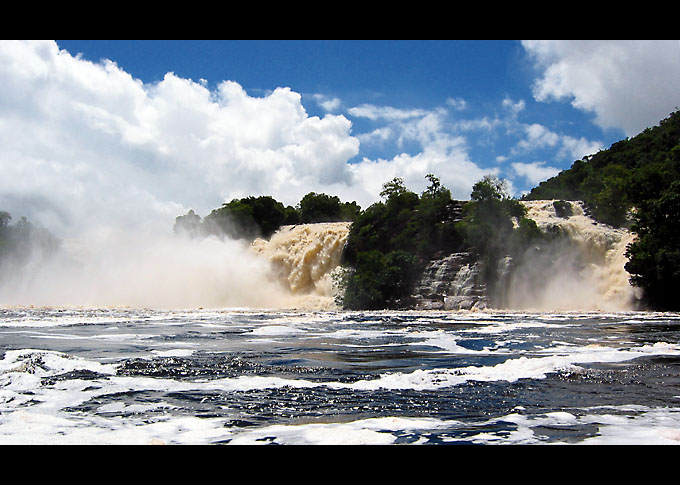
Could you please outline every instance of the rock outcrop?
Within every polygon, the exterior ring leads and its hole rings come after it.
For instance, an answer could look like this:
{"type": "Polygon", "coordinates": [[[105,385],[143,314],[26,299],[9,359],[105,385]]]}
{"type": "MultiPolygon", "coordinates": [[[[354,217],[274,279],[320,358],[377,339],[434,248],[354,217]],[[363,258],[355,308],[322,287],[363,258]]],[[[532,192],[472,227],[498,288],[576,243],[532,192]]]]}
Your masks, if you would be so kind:
{"type": "Polygon", "coordinates": [[[468,252],[456,252],[440,259],[431,261],[424,272],[414,294],[415,304],[416,309],[433,309],[456,310],[483,309],[487,307],[489,303],[486,293],[486,285],[483,279],[481,262],[477,261],[474,255],[468,252]]]}

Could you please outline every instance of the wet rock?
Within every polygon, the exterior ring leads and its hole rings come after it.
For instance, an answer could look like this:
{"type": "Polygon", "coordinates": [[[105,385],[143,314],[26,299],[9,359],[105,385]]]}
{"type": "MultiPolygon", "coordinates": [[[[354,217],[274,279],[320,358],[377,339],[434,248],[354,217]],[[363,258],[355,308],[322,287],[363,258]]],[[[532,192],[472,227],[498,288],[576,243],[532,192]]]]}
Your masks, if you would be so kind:
{"type": "Polygon", "coordinates": [[[465,310],[485,308],[487,304],[486,287],[481,274],[481,264],[471,252],[456,252],[430,262],[415,290],[414,297],[417,309],[424,309],[465,310]]]}

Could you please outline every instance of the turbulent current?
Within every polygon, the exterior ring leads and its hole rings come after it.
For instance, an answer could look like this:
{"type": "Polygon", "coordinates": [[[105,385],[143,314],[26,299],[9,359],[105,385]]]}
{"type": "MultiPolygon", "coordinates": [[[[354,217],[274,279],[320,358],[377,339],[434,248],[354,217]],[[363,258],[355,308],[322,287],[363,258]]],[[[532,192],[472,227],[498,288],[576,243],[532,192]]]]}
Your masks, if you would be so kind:
{"type": "Polygon", "coordinates": [[[614,313],[550,313],[417,311],[387,312],[211,310],[165,310],[4,307],[0,311],[0,444],[549,444],[680,444],[680,315],[636,312],[614,313]]]}
{"type": "MultiPolygon", "coordinates": [[[[503,309],[390,311],[359,312],[338,310],[334,305],[333,277],[349,230],[347,223],[287,226],[268,240],[249,245],[224,239],[152,238],[109,233],[82,241],[67,241],[61,258],[36,264],[0,282],[0,444],[680,444],[680,314],[631,311],[632,294],[621,259],[630,234],[593,223],[577,204],[571,217],[558,216],[551,201],[528,202],[529,213],[542,229],[568,234],[565,244],[528,253],[518,261],[503,260],[503,309]]],[[[437,271],[420,288],[448,288],[445,296],[428,293],[430,301],[476,296],[474,264],[449,256],[447,271],[437,271]]]]}

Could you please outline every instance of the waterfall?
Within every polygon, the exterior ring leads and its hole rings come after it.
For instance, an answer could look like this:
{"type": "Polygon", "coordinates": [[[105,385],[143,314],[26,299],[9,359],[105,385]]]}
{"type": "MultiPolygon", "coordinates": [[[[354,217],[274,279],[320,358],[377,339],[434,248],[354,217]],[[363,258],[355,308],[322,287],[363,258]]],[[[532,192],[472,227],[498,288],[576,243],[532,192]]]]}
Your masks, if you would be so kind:
{"type": "Polygon", "coordinates": [[[527,216],[535,221],[540,229],[551,236],[550,241],[527,249],[524,254],[499,258],[496,262],[493,281],[484,281],[483,265],[469,252],[456,252],[430,262],[414,292],[417,309],[474,309],[495,308],[544,311],[573,310],[586,310],[621,311],[633,309],[638,295],[629,282],[629,275],[624,269],[626,247],[633,239],[632,232],[599,223],[587,215],[581,202],[567,202],[567,211],[557,210],[553,200],[523,201],[527,209],[527,216]]]}
{"type": "Polygon", "coordinates": [[[626,262],[625,249],[634,237],[628,230],[616,228],[597,222],[587,215],[581,202],[570,202],[571,210],[564,214],[558,214],[553,200],[523,201],[528,211],[527,216],[535,221],[540,229],[547,233],[558,235],[550,244],[528,250],[514,266],[509,282],[506,307],[516,309],[555,310],[603,310],[607,311],[628,310],[634,307],[636,295],[624,266],[626,262]]]}
{"type": "Polygon", "coordinates": [[[339,264],[344,244],[348,234],[348,223],[314,224],[283,227],[268,240],[257,240],[251,243],[218,236],[195,237],[185,234],[136,233],[124,231],[102,231],[64,242],[60,250],[52,259],[13,274],[11,278],[0,279],[0,305],[79,306],[127,306],[145,308],[190,308],[195,307],[222,308],[299,308],[320,309],[334,307],[332,272],[339,264]]]}
{"type": "Polygon", "coordinates": [[[283,226],[269,240],[257,239],[251,245],[251,250],[269,261],[275,278],[291,293],[291,305],[306,308],[330,308],[334,306],[335,289],[333,283],[333,273],[339,267],[343,249],[349,233],[350,222],[334,222],[283,226]]]}
{"type": "MultiPolygon", "coordinates": [[[[0,304],[161,307],[165,308],[218,307],[336,309],[333,275],[338,270],[350,226],[349,222],[285,225],[268,240],[258,239],[251,243],[218,237],[192,238],[187,235],[130,234],[125,232],[100,231],[78,240],[66,241],[53,259],[0,282],[0,304]]],[[[625,249],[634,236],[628,231],[597,223],[585,213],[581,203],[571,202],[571,213],[557,212],[553,201],[524,202],[530,216],[545,233],[557,234],[550,243],[529,248],[524,254],[501,258],[490,273],[471,253],[458,252],[430,262],[414,292],[415,308],[454,309],[496,308],[541,310],[628,310],[634,307],[636,296],[625,268],[625,249]],[[495,281],[484,281],[484,274],[496,273],[495,281]]]]}

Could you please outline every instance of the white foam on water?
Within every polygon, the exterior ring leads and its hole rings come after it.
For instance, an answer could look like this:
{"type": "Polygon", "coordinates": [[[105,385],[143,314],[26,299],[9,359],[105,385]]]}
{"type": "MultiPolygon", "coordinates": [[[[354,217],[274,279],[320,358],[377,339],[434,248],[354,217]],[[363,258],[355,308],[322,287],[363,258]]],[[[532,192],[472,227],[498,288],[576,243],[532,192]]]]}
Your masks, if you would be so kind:
{"type": "MultiPolygon", "coordinates": [[[[478,444],[536,444],[547,443],[546,438],[533,429],[548,428],[556,430],[587,426],[596,428],[595,435],[578,441],[578,444],[589,445],[680,445],[680,408],[650,408],[643,406],[611,406],[611,413],[594,413],[602,409],[594,408],[579,410],[577,414],[562,411],[558,411],[532,415],[524,415],[519,411],[473,425],[483,427],[506,423],[514,424],[517,428],[501,435],[484,432],[462,438],[448,438],[448,442],[464,442],[478,444]],[[620,410],[626,414],[614,414],[620,410]]],[[[569,443],[569,441],[556,439],[551,444],[569,443]]]]}
{"type": "Polygon", "coordinates": [[[643,356],[666,355],[680,355],[680,346],[660,342],[652,345],[647,345],[635,348],[621,349],[598,346],[578,347],[566,346],[553,349],[543,349],[538,352],[552,354],[546,357],[529,357],[523,356],[508,359],[501,363],[491,366],[471,366],[452,369],[418,369],[410,373],[391,373],[383,375],[377,379],[358,381],[350,386],[359,389],[414,389],[419,390],[436,389],[459,385],[469,381],[491,382],[496,381],[514,382],[520,379],[543,379],[549,374],[563,371],[568,372],[578,372],[583,370],[578,364],[626,362],[643,356]]]}
{"type": "Polygon", "coordinates": [[[394,432],[405,433],[426,430],[435,430],[450,426],[452,423],[432,418],[416,418],[382,417],[372,418],[340,423],[318,423],[294,425],[279,425],[266,427],[252,431],[236,434],[229,444],[240,445],[249,445],[270,443],[283,444],[326,445],[387,445],[392,444],[398,439],[394,432]]]}
{"type": "MultiPolygon", "coordinates": [[[[457,339],[490,327],[508,332],[553,325],[536,320],[503,323],[484,317],[477,320],[487,322],[471,329],[467,326],[453,331],[401,326],[380,331],[372,329],[338,328],[337,315],[283,312],[275,318],[237,323],[239,329],[259,329],[264,340],[271,336],[309,339],[319,337],[342,340],[344,346],[359,345],[366,349],[390,344],[392,338],[401,345],[430,345],[446,352],[505,358],[498,364],[450,368],[418,369],[411,372],[386,372],[371,379],[348,382],[333,381],[327,382],[264,375],[187,381],[116,375],[117,366],[76,357],[64,353],[39,349],[7,350],[0,362],[0,444],[33,443],[37,444],[62,443],[180,444],[209,443],[231,440],[235,444],[266,443],[270,437],[277,443],[375,444],[392,443],[409,431],[452,430],[453,435],[459,426],[456,422],[395,417],[345,422],[314,422],[240,430],[224,427],[227,418],[180,417],[162,413],[163,408],[173,409],[168,402],[110,402],[110,396],[122,393],[143,391],[213,393],[289,388],[298,389],[323,387],[346,390],[438,390],[472,381],[489,382],[499,381],[512,382],[525,378],[542,379],[555,372],[583,372],[583,364],[624,362],[647,356],[680,356],[680,346],[663,342],[635,346],[616,342],[594,345],[575,345],[555,340],[548,346],[510,357],[507,349],[464,350],[457,339]],[[87,370],[102,374],[101,378],[80,379],[75,376],[46,383],[41,379],[76,370],[87,370]],[[62,411],[82,404],[95,402],[102,396],[108,396],[96,413],[86,414],[62,411]],[[334,321],[333,331],[325,332],[326,322],[334,321]],[[137,415],[146,411],[155,411],[151,418],[137,415]]],[[[590,444],[631,443],[680,444],[680,411],[676,408],[639,408],[623,416],[623,408],[611,410],[587,409],[578,414],[560,412],[528,416],[518,412],[498,419],[515,425],[516,429],[504,433],[487,432],[469,437],[468,429],[459,441],[485,443],[541,443],[545,439],[532,431],[539,426],[596,426],[600,434],[583,442],[590,444]]],[[[149,353],[158,356],[187,356],[200,347],[167,342],[152,350],[145,341],[149,353]]],[[[189,320],[195,321],[198,316],[216,316],[228,325],[231,321],[224,312],[188,312],[189,320]]],[[[659,315],[639,314],[634,319],[644,321],[659,315]]],[[[142,338],[137,334],[128,332],[128,338],[142,338]]],[[[475,425],[493,427],[491,421],[475,425]]],[[[444,436],[445,441],[459,439],[444,436]]]]}
{"type": "Polygon", "coordinates": [[[118,444],[123,445],[186,444],[206,444],[231,438],[231,432],[224,429],[224,420],[216,418],[175,417],[150,423],[142,420],[132,421],[103,418],[94,416],[65,418],[30,410],[21,410],[11,414],[11,420],[7,420],[5,416],[0,416],[0,444],[41,445],[49,444],[76,445],[118,444]]]}
{"type": "Polygon", "coordinates": [[[7,350],[2,360],[0,360],[0,374],[13,373],[19,372],[23,374],[27,372],[37,376],[44,376],[77,370],[87,370],[104,374],[115,374],[115,366],[87,360],[75,357],[61,352],[32,349],[24,349],[20,350],[7,350]]]}
{"type": "Polygon", "coordinates": [[[253,329],[251,332],[252,335],[261,336],[283,336],[302,335],[306,333],[305,330],[285,325],[264,325],[253,329]]]}
{"type": "Polygon", "coordinates": [[[151,350],[151,353],[159,357],[188,357],[194,354],[197,349],[186,349],[174,348],[176,349],[160,350],[151,350]]]}
{"type": "Polygon", "coordinates": [[[441,330],[432,331],[414,332],[409,334],[416,338],[422,338],[422,341],[417,339],[413,344],[430,346],[438,348],[443,352],[455,354],[482,355],[486,355],[497,352],[496,348],[485,348],[481,350],[470,349],[463,346],[458,343],[459,337],[452,333],[441,330]]]}

